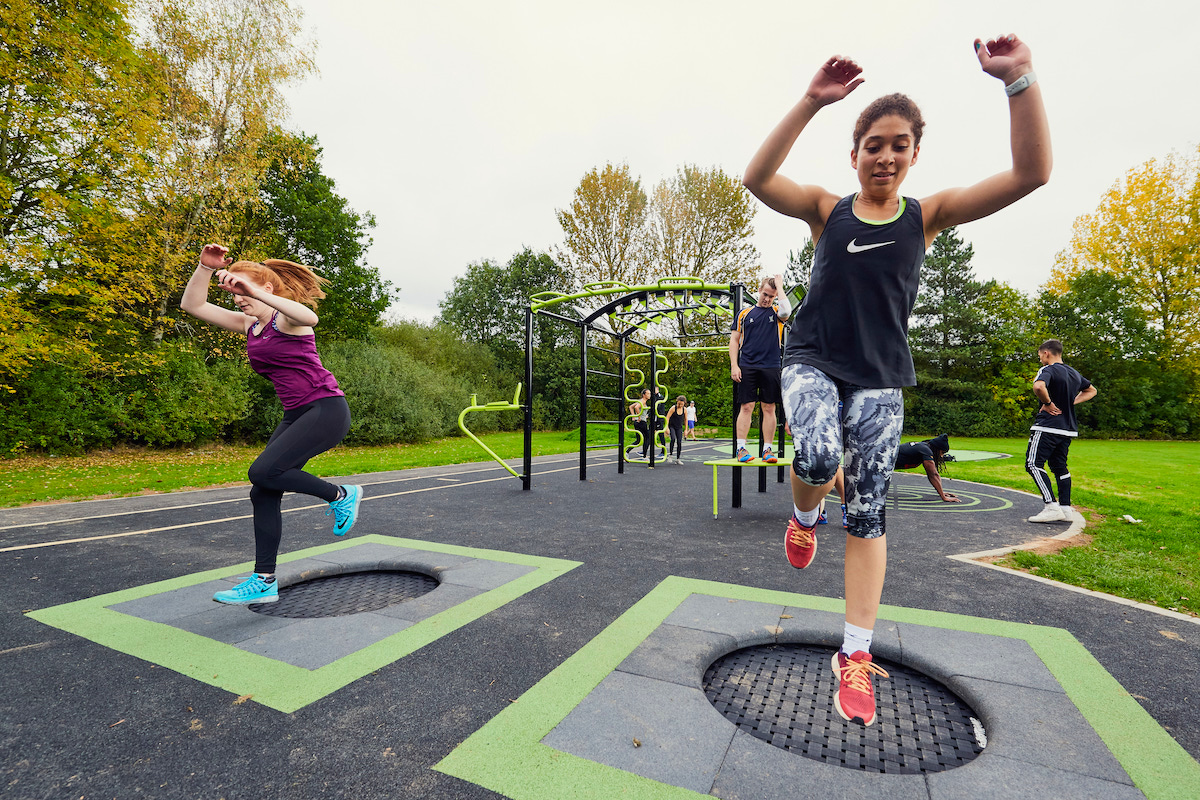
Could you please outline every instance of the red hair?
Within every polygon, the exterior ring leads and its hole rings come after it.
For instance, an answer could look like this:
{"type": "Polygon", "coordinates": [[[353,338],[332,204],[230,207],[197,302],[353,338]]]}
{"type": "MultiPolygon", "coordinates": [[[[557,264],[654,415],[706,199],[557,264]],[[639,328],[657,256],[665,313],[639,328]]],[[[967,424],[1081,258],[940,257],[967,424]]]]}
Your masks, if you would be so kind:
{"type": "Polygon", "coordinates": [[[230,271],[249,275],[254,282],[263,285],[270,283],[274,294],[310,306],[315,310],[319,300],[327,296],[321,287],[330,281],[317,275],[311,268],[291,261],[280,259],[268,259],[262,262],[238,261],[226,268],[230,271]]]}

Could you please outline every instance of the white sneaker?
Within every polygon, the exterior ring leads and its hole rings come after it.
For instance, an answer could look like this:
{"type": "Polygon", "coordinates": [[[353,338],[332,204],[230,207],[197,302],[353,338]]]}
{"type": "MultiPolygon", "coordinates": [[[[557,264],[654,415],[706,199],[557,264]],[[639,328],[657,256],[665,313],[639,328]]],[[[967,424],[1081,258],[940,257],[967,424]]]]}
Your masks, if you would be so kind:
{"type": "Polygon", "coordinates": [[[1029,522],[1038,523],[1061,522],[1070,518],[1065,516],[1061,508],[1056,505],[1053,506],[1047,505],[1042,511],[1035,515],[1028,518],[1029,522]]]}

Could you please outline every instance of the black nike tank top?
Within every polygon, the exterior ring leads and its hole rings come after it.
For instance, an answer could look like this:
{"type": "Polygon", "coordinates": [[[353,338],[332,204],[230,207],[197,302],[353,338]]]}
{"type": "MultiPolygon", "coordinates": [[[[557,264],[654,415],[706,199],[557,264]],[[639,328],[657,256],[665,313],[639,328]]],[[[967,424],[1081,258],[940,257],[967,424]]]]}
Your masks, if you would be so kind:
{"type": "Polygon", "coordinates": [[[831,212],[815,249],[809,289],[798,310],[793,312],[783,365],[808,364],[843,382],[866,388],[886,388],[916,385],[915,372],[907,338],[909,317],[916,301],[920,269],[926,252],[920,203],[913,198],[902,198],[899,213],[889,221],[865,222],[853,214],[854,195],[842,198],[831,212]]]}

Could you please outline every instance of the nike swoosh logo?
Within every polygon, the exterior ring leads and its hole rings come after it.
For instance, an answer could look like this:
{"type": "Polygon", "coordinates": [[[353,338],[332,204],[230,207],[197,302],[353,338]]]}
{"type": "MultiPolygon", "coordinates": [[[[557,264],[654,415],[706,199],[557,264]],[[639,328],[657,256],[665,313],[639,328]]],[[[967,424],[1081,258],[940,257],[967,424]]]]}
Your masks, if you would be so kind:
{"type": "Polygon", "coordinates": [[[885,246],[896,243],[894,241],[890,241],[886,242],[860,245],[856,244],[856,240],[853,239],[847,246],[847,251],[850,253],[858,253],[885,246]]]}

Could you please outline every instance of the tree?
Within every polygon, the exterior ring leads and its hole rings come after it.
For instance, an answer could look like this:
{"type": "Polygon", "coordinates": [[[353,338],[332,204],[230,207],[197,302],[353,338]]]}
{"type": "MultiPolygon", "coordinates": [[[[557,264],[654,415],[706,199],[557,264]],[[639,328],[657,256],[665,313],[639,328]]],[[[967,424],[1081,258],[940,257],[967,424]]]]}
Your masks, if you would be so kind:
{"type": "Polygon", "coordinates": [[[1048,289],[1058,293],[1067,292],[1072,278],[1090,269],[1129,279],[1133,299],[1162,331],[1168,355],[1186,361],[1192,372],[1200,371],[1200,234],[1200,153],[1187,158],[1172,154],[1163,159],[1152,159],[1130,170],[1105,193],[1096,211],[1076,219],[1070,247],[1058,254],[1048,289]]]}
{"type": "Polygon", "coordinates": [[[811,237],[806,237],[799,252],[788,250],[788,261],[784,273],[784,281],[786,287],[801,287],[806,294],[809,286],[815,253],[815,246],[811,237]]]}
{"type": "Polygon", "coordinates": [[[921,272],[921,283],[913,313],[909,337],[917,370],[943,377],[962,377],[978,365],[978,357],[986,343],[987,333],[978,310],[979,301],[989,291],[989,285],[975,281],[972,267],[973,247],[958,236],[956,228],[950,227],[938,235],[925,259],[921,272]]]}
{"type": "Polygon", "coordinates": [[[266,136],[262,146],[271,159],[261,182],[262,201],[247,204],[228,241],[234,253],[253,254],[254,258],[281,257],[311,266],[331,282],[327,298],[320,303],[322,337],[364,339],[386,311],[395,293],[390,282],[381,279],[378,270],[365,262],[366,251],[372,242],[368,231],[376,225],[373,215],[355,213],[335,190],[335,182],[321,172],[321,149],[315,137],[295,135],[276,129],[266,136]]]}
{"type": "MultiPolygon", "coordinates": [[[[525,336],[525,310],[534,294],[545,291],[561,291],[572,286],[574,281],[569,270],[545,253],[537,253],[526,247],[510,259],[504,267],[485,259],[468,266],[466,274],[455,279],[453,286],[439,305],[439,321],[457,331],[465,340],[485,342],[496,353],[505,367],[514,371],[522,371],[525,336]]],[[[552,349],[563,334],[562,325],[544,317],[536,317],[533,346],[552,349]]]]}
{"type": "Polygon", "coordinates": [[[131,38],[123,2],[100,0],[63,4],[46,0],[13,0],[0,6],[0,309],[7,324],[0,326],[0,388],[10,393],[33,366],[53,362],[94,369],[96,349],[117,338],[113,351],[129,351],[126,322],[120,317],[126,278],[98,261],[88,244],[105,235],[122,232],[123,215],[150,166],[145,154],[156,130],[153,76],[131,38]]]}
{"type": "Polygon", "coordinates": [[[719,167],[703,170],[693,165],[683,165],[672,179],[661,181],[654,190],[652,208],[648,221],[648,243],[653,272],[659,275],[688,275],[713,283],[726,283],[752,278],[758,255],[752,241],[753,233],[752,220],[757,209],[752,197],[737,178],[727,175],[719,167]]]}
{"type": "Polygon", "coordinates": [[[150,0],[146,46],[163,83],[160,136],[152,152],[156,169],[146,187],[142,210],[156,265],[151,306],[147,308],[156,342],[175,322],[171,307],[193,267],[195,253],[205,241],[224,241],[235,217],[241,214],[245,205],[263,201],[257,187],[268,164],[261,145],[274,121],[284,116],[286,106],[279,87],[313,70],[308,47],[296,41],[302,15],[284,0],[150,0]]]}
{"type": "Polygon", "coordinates": [[[979,354],[975,380],[986,384],[996,404],[996,412],[1007,435],[1027,429],[1036,405],[1032,389],[1032,378],[1038,365],[1035,353],[1038,344],[1050,337],[1045,318],[1027,295],[1003,282],[989,281],[986,292],[979,298],[976,309],[980,316],[982,328],[987,332],[983,350],[979,354]]]}
{"type": "Polygon", "coordinates": [[[6,285],[18,265],[12,261],[23,250],[32,262],[59,238],[68,215],[97,198],[126,188],[141,176],[146,166],[143,154],[155,124],[147,106],[151,92],[149,75],[131,39],[131,30],[124,17],[125,5],[118,0],[85,0],[66,4],[45,0],[12,0],[0,6],[0,229],[6,285]]]}
{"type": "Polygon", "coordinates": [[[573,272],[583,284],[605,281],[618,281],[632,285],[643,282],[647,276],[647,246],[645,236],[645,224],[647,213],[647,198],[638,178],[633,177],[627,164],[616,166],[610,163],[601,170],[593,169],[582,178],[569,208],[556,210],[556,217],[564,232],[564,247],[556,250],[557,260],[573,272]]]}
{"type": "Polygon", "coordinates": [[[1071,278],[1064,293],[1043,290],[1037,301],[1037,312],[1044,317],[1050,334],[1064,343],[1064,359],[1092,381],[1100,391],[1094,401],[1078,407],[1082,424],[1093,431],[1125,436],[1181,436],[1195,430],[1196,410],[1190,402],[1189,379],[1164,354],[1163,334],[1150,323],[1143,308],[1134,299],[1137,290],[1130,278],[1089,269],[1071,278]]]}
{"type": "MultiPolygon", "coordinates": [[[[441,302],[438,323],[455,331],[464,341],[483,342],[495,356],[497,365],[509,381],[523,381],[525,365],[525,310],[532,295],[544,291],[562,291],[575,283],[571,271],[548,255],[525,248],[504,266],[485,260],[469,265],[465,275],[455,279],[453,287],[441,302]]],[[[552,428],[572,427],[578,423],[578,386],[579,352],[576,330],[537,314],[534,319],[534,404],[536,425],[552,428]]],[[[492,399],[511,398],[510,386],[492,399]]]]}

